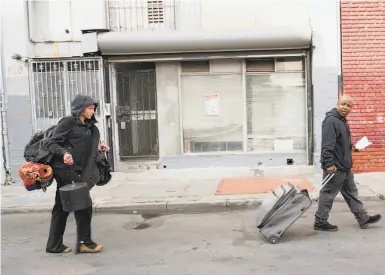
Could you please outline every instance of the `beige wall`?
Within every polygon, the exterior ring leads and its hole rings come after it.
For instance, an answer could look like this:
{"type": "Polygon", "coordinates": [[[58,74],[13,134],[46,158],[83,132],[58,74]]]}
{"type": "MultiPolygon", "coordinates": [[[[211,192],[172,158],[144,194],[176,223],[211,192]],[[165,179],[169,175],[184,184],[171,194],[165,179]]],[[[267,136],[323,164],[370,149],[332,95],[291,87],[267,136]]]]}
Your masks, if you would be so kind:
{"type": "Polygon", "coordinates": [[[202,30],[223,30],[252,29],[257,27],[270,26],[300,26],[309,24],[309,8],[308,1],[288,0],[289,1],[281,0],[226,0],[222,1],[216,0],[201,0],[202,19],[202,30]]]}

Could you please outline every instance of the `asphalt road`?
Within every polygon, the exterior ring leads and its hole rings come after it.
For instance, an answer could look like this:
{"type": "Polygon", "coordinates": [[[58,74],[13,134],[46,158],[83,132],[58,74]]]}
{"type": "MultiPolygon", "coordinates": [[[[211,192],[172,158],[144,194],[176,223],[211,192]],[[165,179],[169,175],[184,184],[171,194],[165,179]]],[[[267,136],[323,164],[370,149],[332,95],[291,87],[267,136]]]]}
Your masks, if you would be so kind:
{"type": "MultiPolygon", "coordinates": [[[[361,231],[345,204],[336,202],[332,214],[331,221],[339,225],[339,232],[316,232],[312,230],[314,208],[309,209],[285,234],[278,244],[273,245],[268,243],[255,228],[255,211],[250,211],[214,214],[162,216],[149,220],[150,227],[139,230],[132,229],[133,225],[141,219],[137,216],[123,215],[96,215],[93,220],[93,239],[103,244],[105,249],[102,253],[93,255],[77,255],[73,254],[55,255],[45,253],[45,246],[49,224],[49,214],[18,214],[2,216],[2,249],[1,262],[3,275],[43,275],[48,274],[83,275],[87,274],[120,275],[126,274],[187,275],[239,274],[310,275],[325,274],[340,275],[385,274],[384,256],[385,252],[385,220],[369,229],[361,231]]],[[[73,245],[75,241],[75,220],[70,216],[65,237],[65,244],[73,245]]],[[[379,212],[385,214],[385,202],[367,202],[367,207],[370,212],[379,212]]]]}

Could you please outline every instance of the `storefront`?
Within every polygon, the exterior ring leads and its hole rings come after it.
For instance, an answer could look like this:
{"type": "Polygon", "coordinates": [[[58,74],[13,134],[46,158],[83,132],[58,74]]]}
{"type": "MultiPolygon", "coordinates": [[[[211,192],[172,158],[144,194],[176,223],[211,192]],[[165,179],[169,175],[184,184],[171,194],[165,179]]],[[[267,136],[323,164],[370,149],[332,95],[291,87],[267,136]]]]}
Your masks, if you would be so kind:
{"type": "Polygon", "coordinates": [[[188,36],[177,32],[163,33],[124,33],[106,32],[85,34],[83,44],[88,46],[84,53],[100,52],[109,64],[109,95],[111,107],[111,134],[114,145],[115,159],[117,163],[130,159],[144,158],[157,160],[160,168],[204,167],[213,166],[236,166],[312,164],[312,99],[310,69],[311,29],[285,29],[281,28],[240,33],[193,33],[188,36]]]}

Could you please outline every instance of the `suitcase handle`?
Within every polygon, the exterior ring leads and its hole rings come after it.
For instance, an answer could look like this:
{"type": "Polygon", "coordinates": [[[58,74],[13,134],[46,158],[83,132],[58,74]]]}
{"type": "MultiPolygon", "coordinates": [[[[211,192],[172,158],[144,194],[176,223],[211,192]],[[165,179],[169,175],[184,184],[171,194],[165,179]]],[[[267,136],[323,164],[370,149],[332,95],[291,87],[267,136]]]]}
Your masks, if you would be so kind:
{"type": "Polygon", "coordinates": [[[321,186],[325,185],[326,184],[334,177],[335,173],[335,172],[332,173],[327,175],[323,180],[321,184],[321,186]]]}
{"type": "Polygon", "coordinates": [[[316,188],[314,191],[312,197],[311,195],[311,199],[312,201],[315,197],[317,193],[318,194],[322,189],[334,176],[336,172],[335,170],[333,173],[329,174],[325,177],[321,183],[321,186],[316,188]]]}
{"type": "MultiPolygon", "coordinates": [[[[282,184],[280,187],[282,189],[283,193],[282,197],[283,196],[286,195],[287,191],[286,193],[286,190],[282,184]]],[[[272,192],[275,197],[278,198],[280,197],[276,194],[275,190],[272,191],[274,192],[272,192]]]]}

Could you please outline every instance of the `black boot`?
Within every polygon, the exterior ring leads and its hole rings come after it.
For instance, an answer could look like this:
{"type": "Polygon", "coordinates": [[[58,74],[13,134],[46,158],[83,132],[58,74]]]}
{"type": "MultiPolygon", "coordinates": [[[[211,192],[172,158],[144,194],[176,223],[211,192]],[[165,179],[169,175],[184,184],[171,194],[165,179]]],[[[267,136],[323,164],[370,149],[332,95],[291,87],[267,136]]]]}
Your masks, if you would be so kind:
{"type": "Polygon", "coordinates": [[[56,251],[50,250],[47,248],[46,251],[48,253],[58,253],[56,254],[63,253],[68,253],[72,251],[72,249],[64,245],[63,245],[60,247],[62,248],[56,251]]]}
{"type": "Polygon", "coordinates": [[[322,224],[316,223],[314,225],[314,230],[323,231],[338,231],[338,227],[327,222],[322,224]]]}
{"type": "Polygon", "coordinates": [[[382,218],[383,217],[379,214],[375,214],[377,215],[371,216],[369,218],[364,224],[360,225],[361,229],[365,229],[368,228],[369,225],[372,224],[379,222],[382,218]]]}

